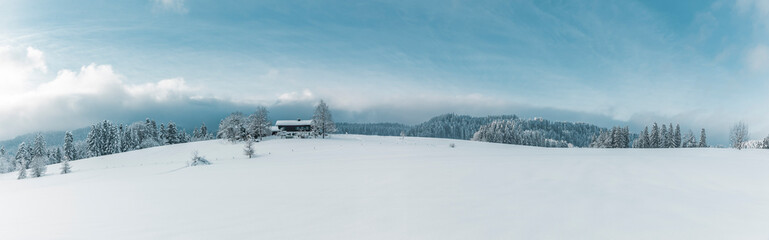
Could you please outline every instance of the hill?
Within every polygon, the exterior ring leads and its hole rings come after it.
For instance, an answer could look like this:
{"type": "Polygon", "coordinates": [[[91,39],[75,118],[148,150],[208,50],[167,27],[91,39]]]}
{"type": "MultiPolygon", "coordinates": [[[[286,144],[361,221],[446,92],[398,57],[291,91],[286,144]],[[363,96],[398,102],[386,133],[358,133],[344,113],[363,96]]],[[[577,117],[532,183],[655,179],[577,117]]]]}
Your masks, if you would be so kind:
{"type": "Polygon", "coordinates": [[[71,162],[74,173],[59,176],[57,165],[48,165],[48,176],[15,181],[16,173],[0,174],[0,226],[2,239],[761,239],[769,237],[769,163],[763,150],[703,149],[626,149],[542,148],[447,139],[334,135],[329,139],[270,139],[255,144],[257,158],[247,159],[242,154],[243,145],[217,140],[165,146],[71,162]],[[195,149],[214,163],[210,166],[184,167],[195,149]]]}

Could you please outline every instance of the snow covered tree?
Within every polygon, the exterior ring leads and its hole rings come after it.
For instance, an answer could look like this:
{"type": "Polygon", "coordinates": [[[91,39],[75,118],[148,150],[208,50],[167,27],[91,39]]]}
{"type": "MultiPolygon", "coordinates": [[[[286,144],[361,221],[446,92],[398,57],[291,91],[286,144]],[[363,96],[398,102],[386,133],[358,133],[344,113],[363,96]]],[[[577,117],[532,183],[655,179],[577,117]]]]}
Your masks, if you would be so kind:
{"type": "Polygon", "coordinates": [[[673,123],[670,123],[670,127],[668,127],[668,131],[665,134],[665,147],[668,148],[673,148],[673,142],[674,144],[673,135],[673,123]]]}
{"type": "Polygon", "coordinates": [[[769,136],[768,136],[764,138],[761,143],[761,148],[764,149],[769,149],[769,136]]]}
{"type": "Polygon", "coordinates": [[[73,135],[71,132],[67,131],[65,134],[64,143],[63,148],[64,146],[64,154],[67,158],[71,160],[75,160],[77,159],[76,154],[76,150],[74,144],[74,140],[73,135]]]}
{"type": "Polygon", "coordinates": [[[679,124],[676,124],[675,129],[673,136],[673,147],[676,148],[680,148],[681,146],[682,141],[682,137],[679,124]]]}
{"type": "Polygon", "coordinates": [[[160,145],[164,145],[168,143],[167,128],[166,130],[165,124],[161,123],[158,132],[158,138],[157,138],[160,145]]]}
{"type": "Polygon", "coordinates": [[[649,148],[651,144],[651,140],[649,134],[648,127],[649,126],[645,127],[639,139],[640,143],[640,148],[649,148]]]}
{"type": "Polygon", "coordinates": [[[91,129],[86,140],[88,146],[89,156],[99,156],[117,153],[120,151],[120,145],[117,127],[109,121],[105,120],[103,121],[91,126],[91,129]]]}
{"type": "Polygon", "coordinates": [[[166,130],[164,135],[166,138],[166,144],[177,144],[181,142],[179,138],[179,133],[175,123],[171,122],[169,122],[166,130]]]}
{"type": "Polygon", "coordinates": [[[207,128],[205,124],[206,123],[202,123],[202,126],[200,128],[200,132],[202,137],[204,138],[208,138],[208,133],[207,128]]]}
{"type": "Polygon", "coordinates": [[[682,136],[682,146],[680,147],[687,148],[692,148],[697,147],[697,143],[694,135],[692,131],[690,130],[682,136]]]}
{"type": "Polygon", "coordinates": [[[25,179],[27,176],[27,170],[24,166],[28,164],[28,160],[22,158],[20,163],[19,163],[17,168],[18,174],[17,179],[25,179]]]}
{"type": "Polygon", "coordinates": [[[30,165],[30,177],[36,178],[44,175],[46,171],[47,167],[46,166],[47,161],[47,157],[43,156],[35,156],[33,159],[32,163],[30,165]]]}
{"type": "Polygon", "coordinates": [[[258,138],[260,139],[265,136],[270,136],[271,132],[269,128],[270,127],[270,123],[268,119],[268,111],[264,106],[259,106],[253,114],[248,117],[248,121],[247,126],[250,137],[255,139],[258,138]]]}
{"type": "Polygon", "coordinates": [[[209,165],[212,163],[205,158],[206,157],[200,156],[199,157],[198,151],[194,151],[192,155],[194,155],[193,156],[189,164],[189,166],[208,165],[209,165]]]}
{"type": "Polygon", "coordinates": [[[707,143],[706,132],[704,128],[702,128],[701,131],[700,139],[698,147],[703,148],[709,147],[707,143]]]}
{"type": "Polygon", "coordinates": [[[661,142],[659,130],[659,128],[656,122],[655,122],[652,127],[650,140],[651,140],[649,148],[659,148],[661,144],[660,145],[661,142]]]}
{"type": "Polygon", "coordinates": [[[660,143],[659,148],[667,148],[669,139],[668,136],[669,136],[667,127],[668,126],[663,123],[661,127],[660,134],[660,143]]]}
{"type": "Polygon", "coordinates": [[[242,112],[234,112],[228,116],[224,119],[220,121],[217,137],[223,139],[227,139],[232,142],[240,141],[248,139],[248,132],[246,126],[246,120],[242,112]]]}
{"type": "Polygon", "coordinates": [[[30,151],[25,142],[22,142],[18,147],[15,157],[16,163],[16,165],[20,166],[24,169],[28,169],[30,161],[31,161],[32,157],[30,151]]]}
{"type": "Polygon", "coordinates": [[[250,140],[247,140],[244,149],[244,154],[249,157],[247,158],[252,158],[255,152],[254,147],[254,143],[252,139],[248,139],[250,140]]]}
{"type": "Polygon", "coordinates": [[[0,173],[5,173],[14,171],[16,169],[16,165],[12,159],[8,156],[7,157],[6,152],[4,146],[0,146],[0,173]]]}
{"type": "Polygon", "coordinates": [[[331,113],[326,104],[322,99],[317,106],[314,113],[312,121],[312,128],[313,132],[316,136],[320,136],[323,138],[329,134],[335,132],[336,128],[332,119],[331,113]]]}
{"type": "Polygon", "coordinates": [[[748,128],[746,124],[743,122],[738,122],[731,128],[730,135],[730,140],[732,147],[736,148],[740,150],[744,147],[744,143],[748,140],[749,136],[748,128]]]}
{"type": "MultiPolygon", "coordinates": [[[[44,137],[39,132],[35,137],[31,154],[33,158],[38,157],[47,157],[46,147],[46,143],[44,137]]],[[[47,162],[47,158],[46,161],[44,162],[47,162]]]]}
{"type": "Polygon", "coordinates": [[[61,163],[59,162],[61,162],[63,158],[63,154],[62,149],[57,147],[58,148],[53,149],[51,154],[49,154],[51,159],[51,164],[61,163]]]}
{"type": "Polygon", "coordinates": [[[66,174],[71,172],[71,167],[69,163],[69,158],[65,156],[64,156],[62,160],[61,174],[66,174]]]}

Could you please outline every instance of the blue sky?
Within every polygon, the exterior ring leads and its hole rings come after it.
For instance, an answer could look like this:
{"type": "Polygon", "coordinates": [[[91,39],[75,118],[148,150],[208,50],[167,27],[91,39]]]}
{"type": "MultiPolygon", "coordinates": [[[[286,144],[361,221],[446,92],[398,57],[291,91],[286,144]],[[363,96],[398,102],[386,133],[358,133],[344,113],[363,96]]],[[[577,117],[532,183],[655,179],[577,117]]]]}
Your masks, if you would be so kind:
{"type": "Polygon", "coordinates": [[[627,124],[636,129],[652,122],[681,122],[684,128],[706,128],[721,139],[734,121],[747,121],[756,139],[769,133],[766,110],[769,70],[769,2],[754,0],[724,1],[210,1],[180,0],[122,1],[36,1],[6,0],[0,12],[0,70],[7,82],[0,105],[0,123],[16,128],[0,130],[0,139],[33,130],[57,130],[83,126],[98,119],[129,121],[151,117],[214,122],[220,115],[233,110],[250,111],[255,104],[269,106],[275,118],[307,117],[313,104],[322,98],[328,102],[339,121],[371,122],[388,121],[416,123],[447,111],[474,115],[519,114],[528,117],[542,116],[555,120],[586,121],[605,126],[627,124]]]}

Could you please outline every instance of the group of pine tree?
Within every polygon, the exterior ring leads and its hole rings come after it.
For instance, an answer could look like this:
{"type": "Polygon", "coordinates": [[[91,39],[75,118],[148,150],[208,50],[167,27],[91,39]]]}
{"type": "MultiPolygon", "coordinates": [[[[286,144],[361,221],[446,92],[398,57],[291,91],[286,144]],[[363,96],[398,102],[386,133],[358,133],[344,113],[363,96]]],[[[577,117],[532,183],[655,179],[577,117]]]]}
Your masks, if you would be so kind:
{"type": "Polygon", "coordinates": [[[680,127],[677,123],[674,128],[672,122],[668,125],[662,124],[661,127],[655,122],[651,127],[651,132],[647,125],[642,132],[636,135],[630,133],[628,127],[613,127],[612,129],[601,131],[599,135],[595,137],[589,147],[602,148],[627,148],[631,147],[636,148],[685,148],[708,147],[705,129],[701,129],[699,143],[691,129],[682,136],[680,127]]]}
{"type": "Polygon", "coordinates": [[[123,152],[158,146],[212,139],[213,135],[209,133],[205,124],[193,131],[192,136],[172,122],[158,125],[154,120],[148,118],[144,121],[136,122],[129,125],[119,124],[114,124],[106,120],[92,125],[85,140],[75,141],[72,132],[66,132],[62,146],[48,147],[42,134],[37,134],[31,144],[24,142],[20,143],[13,157],[9,156],[4,147],[0,146],[0,173],[18,171],[18,178],[39,177],[45,173],[46,165],[62,163],[61,173],[67,173],[71,171],[68,161],[123,152]]]}

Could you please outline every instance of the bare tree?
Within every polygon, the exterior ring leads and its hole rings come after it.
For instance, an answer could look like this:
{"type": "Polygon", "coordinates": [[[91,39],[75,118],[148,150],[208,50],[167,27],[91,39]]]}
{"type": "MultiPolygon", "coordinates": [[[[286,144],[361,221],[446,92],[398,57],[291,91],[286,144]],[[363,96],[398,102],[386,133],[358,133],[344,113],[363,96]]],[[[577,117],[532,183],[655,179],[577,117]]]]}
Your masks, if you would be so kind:
{"type": "Polygon", "coordinates": [[[737,122],[732,128],[730,132],[730,141],[732,145],[732,147],[736,148],[739,150],[743,148],[744,144],[748,139],[749,137],[749,131],[747,125],[743,122],[737,122]]]}
{"type": "Polygon", "coordinates": [[[335,125],[332,119],[331,113],[328,108],[328,107],[322,99],[315,110],[312,121],[312,127],[313,131],[316,136],[318,135],[324,138],[330,133],[337,131],[335,125]]]}

